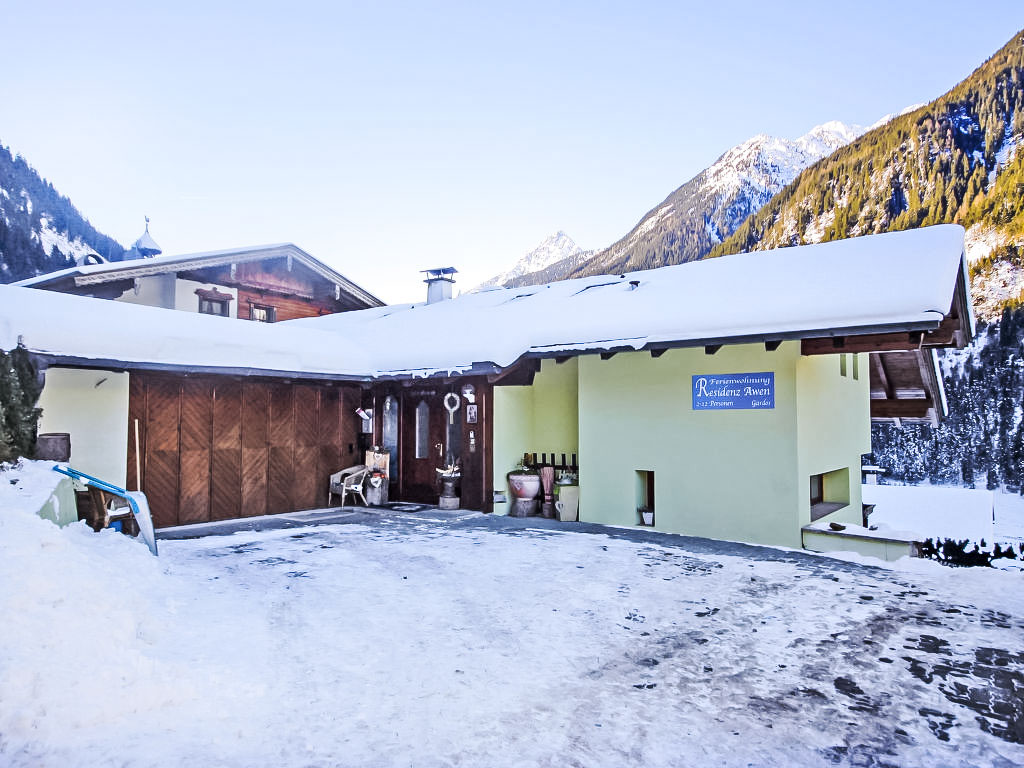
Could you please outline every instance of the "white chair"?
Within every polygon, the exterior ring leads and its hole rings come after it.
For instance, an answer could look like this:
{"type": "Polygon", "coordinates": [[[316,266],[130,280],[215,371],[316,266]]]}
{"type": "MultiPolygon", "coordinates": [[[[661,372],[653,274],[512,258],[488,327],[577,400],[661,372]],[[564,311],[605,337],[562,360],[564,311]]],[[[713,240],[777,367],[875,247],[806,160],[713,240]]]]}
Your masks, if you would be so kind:
{"type": "Polygon", "coordinates": [[[356,465],[340,471],[330,476],[328,502],[330,507],[332,495],[341,495],[341,506],[345,505],[346,494],[351,494],[361,499],[364,505],[368,507],[363,488],[366,478],[370,471],[366,465],[356,465]]]}

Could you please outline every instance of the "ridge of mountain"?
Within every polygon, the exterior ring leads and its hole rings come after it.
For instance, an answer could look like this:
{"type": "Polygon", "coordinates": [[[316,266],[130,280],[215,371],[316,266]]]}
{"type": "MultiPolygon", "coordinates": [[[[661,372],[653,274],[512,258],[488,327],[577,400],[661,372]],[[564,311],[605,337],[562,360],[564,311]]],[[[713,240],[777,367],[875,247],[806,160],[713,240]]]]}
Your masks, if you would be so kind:
{"type": "Polygon", "coordinates": [[[0,283],[7,283],[67,267],[97,254],[107,260],[120,260],[125,256],[124,248],[113,239],[99,232],[84,218],[67,197],[63,196],[19,155],[12,154],[9,148],[0,144],[0,283]]]}
{"type": "Polygon", "coordinates": [[[583,252],[576,242],[563,231],[559,230],[546,238],[533,249],[521,258],[507,270],[485,281],[472,290],[478,290],[509,285],[522,276],[542,271],[554,264],[574,257],[583,252]]]}
{"type": "Polygon", "coordinates": [[[966,251],[971,270],[976,309],[983,320],[997,318],[1004,309],[1024,305],[1024,153],[1016,151],[1024,135],[1024,32],[1020,32],[961,82],[936,99],[871,130],[807,169],[708,255],[712,256],[831,240],[942,223],[959,223],[967,228],[966,251]]]}

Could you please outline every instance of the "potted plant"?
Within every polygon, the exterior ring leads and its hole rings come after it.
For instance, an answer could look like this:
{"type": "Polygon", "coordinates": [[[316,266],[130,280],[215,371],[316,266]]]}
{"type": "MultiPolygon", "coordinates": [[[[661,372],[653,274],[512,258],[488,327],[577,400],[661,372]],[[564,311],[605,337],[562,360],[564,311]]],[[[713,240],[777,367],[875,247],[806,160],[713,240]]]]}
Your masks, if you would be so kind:
{"type": "Polygon", "coordinates": [[[520,463],[517,468],[507,474],[507,478],[513,499],[513,504],[510,515],[524,517],[536,513],[536,499],[541,490],[541,478],[539,472],[520,463]]]}
{"type": "Polygon", "coordinates": [[[459,498],[456,489],[461,476],[461,470],[458,464],[451,464],[442,469],[437,469],[442,488],[441,494],[439,500],[439,507],[442,509],[458,509],[460,505],[459,498]]]}

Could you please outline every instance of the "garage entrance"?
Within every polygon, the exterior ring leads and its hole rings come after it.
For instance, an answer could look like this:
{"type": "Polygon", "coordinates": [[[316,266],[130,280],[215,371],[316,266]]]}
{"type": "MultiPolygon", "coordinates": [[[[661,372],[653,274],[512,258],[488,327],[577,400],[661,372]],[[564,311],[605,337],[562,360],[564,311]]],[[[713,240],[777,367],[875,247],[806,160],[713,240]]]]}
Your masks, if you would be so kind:
{"type": "Polygon", "coordinates": [[[282,513],[326,506],[328,478],[334,472],[355,463],[360,390],[353,386],[246,380],[213,376],[181,376],[132,372],[130,379],[127,488],[146,492],[156,528],[228,519],[282,513]]]}

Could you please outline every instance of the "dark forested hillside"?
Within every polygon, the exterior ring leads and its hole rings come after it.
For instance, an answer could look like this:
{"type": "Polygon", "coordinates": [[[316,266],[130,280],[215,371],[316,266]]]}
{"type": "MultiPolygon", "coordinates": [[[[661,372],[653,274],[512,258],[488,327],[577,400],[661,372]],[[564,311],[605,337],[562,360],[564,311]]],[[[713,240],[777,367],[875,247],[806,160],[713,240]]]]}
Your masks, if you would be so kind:
{"type": "Polygon", "coordinates": [[[711,252],[710,256],[837,239],[948,222],[991,227],[998,231],[994,242],[1012,247],[993,256],[1016,258],[1024,229],[1024,157],[1014,151],[1024,136],[1024,40],[1023,31],[950,92],[929,104],[873,130],[804,171],[760,211],[747,219],[729,239],[711,252]]]}
{"type": "Polygon", "coordinates": [[[947,352],[942,359],[949,415],[939,426],[875,424],[872,431],[873,461],[887,470],[886,478],[897,482],[961,484],[971,487],[1006,488],[1014,492],[1024,492],[1024,358],[1021,351],[1024,338],[1024,309],[1005,309],[1001,321],[981,327],[973,344],[964,350],[947,352]]]}
{"type": "Polygon", "coordinates": [[[57,192],[53,185],[41,177],[22,157],[13,155],[6,147],[0,146],[0,283],[6,283],[69,266],[74,263],[75,256],[94,251],[110,261],[123,258],[124,250],[117,242],[96,230],[77,210],[67,198],[57,192]]]}

